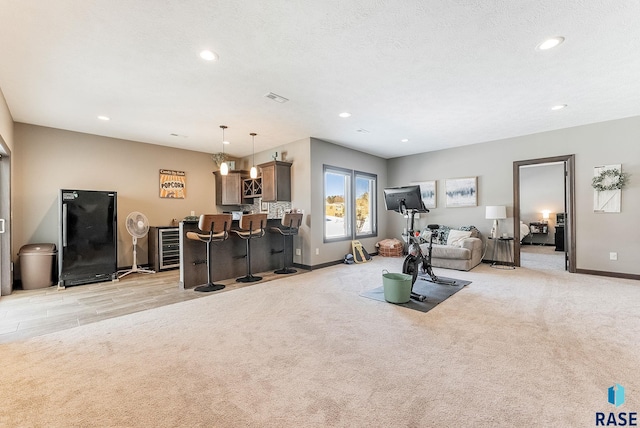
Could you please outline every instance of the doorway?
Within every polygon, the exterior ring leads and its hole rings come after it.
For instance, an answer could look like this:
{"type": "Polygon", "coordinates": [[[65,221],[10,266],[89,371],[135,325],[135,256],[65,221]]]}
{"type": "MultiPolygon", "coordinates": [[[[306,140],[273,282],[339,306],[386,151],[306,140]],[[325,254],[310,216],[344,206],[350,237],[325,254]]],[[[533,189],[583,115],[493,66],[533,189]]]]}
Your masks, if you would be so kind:
{"type": "MultiPolygon", "coordinates": [[[[549,164],[561,164],[564,170],[562,174],[564,178],[563,188],[564,220],[563,237],[557,236],[562,242],[558,242],[557,246],[564,250],[564,269],[572,273],[576,273],[575,235],[574,169],[575,162],[573,155],[551,157],[513,162],[514,223],[514,262],[516,266],[521,266],[522,261],[521,254],[521,209],[523,205],[521,187],[521,168],[533,166],[539,166],[549,164]]],[[[549,231],[541,224],[539,229],[534,226],[531,230],[538,231],[543,240],[549,231]]],[[[535,242],[534,237],[530,236],[531,243],[535,242]]],[[[541,219],[540,223],[546,220],[541,219]]]]}
{"type": "Polygon", "coordinates": [[[0,135],[0,295],[8,295],[12,293],[13,289],[13,276],[11,258],[11,178],[11,173],[10,150],[0,135]]]}

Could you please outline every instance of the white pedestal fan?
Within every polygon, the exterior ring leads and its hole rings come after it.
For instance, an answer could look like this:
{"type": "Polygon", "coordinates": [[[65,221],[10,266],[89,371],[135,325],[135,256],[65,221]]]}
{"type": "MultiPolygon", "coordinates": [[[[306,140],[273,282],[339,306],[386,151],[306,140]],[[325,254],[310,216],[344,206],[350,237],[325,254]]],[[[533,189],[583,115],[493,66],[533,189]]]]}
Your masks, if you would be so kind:
{"type": "Polygon", "coordinates": [[[148,220],[145,215],[139,212],[130,212],[126,219],[125,224],[127,230],[132,237],[133,245],[133,261],[131,269],[123,271],[118,276],[119,279],[131,273],[155,273],[155,271],[153,270],[141,268],[137,265],[137,239],[145,237],[149,230],[149,225],[148,220]]]}

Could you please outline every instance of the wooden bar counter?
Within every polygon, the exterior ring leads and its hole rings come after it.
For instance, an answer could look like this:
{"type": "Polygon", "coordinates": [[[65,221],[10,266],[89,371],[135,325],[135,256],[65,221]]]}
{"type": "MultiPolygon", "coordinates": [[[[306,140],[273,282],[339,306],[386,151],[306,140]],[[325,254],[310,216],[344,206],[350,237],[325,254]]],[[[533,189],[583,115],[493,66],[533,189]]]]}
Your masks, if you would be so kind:
{"type": "MultiPolygon", "coordinates": [[[[192,288],[207,283],[206,260],[206,243],[186,238],[186,232],[199,232],[197,221],[183,221],[179,223],[180,243],[180,279],[179,288],[184,289],[192,288]]],[[[241,277],[246,274],[246,262],[244,257],[246,253],[246,242],[237,236],[234,232],[230,232],[229,240],[211,243],[211,254],[212,262],[211,272],[212,282],[241,277]]],[[[272,253],[272,250],[280,252],[283,248],[283,237],[278,233],[270,232],[270,227],[280,225],[280,219],[268,219],[264,237],[253,239],[251,243],[251,270],[253,274],[275,270],[282,267],[282,252],[272,253]]],[[[292,240],[287,238],[287,265],[291,266],[293,261],[292,240]]],[[[231,230],[238,229],[238,221],[233,221],[231,230]]]]}

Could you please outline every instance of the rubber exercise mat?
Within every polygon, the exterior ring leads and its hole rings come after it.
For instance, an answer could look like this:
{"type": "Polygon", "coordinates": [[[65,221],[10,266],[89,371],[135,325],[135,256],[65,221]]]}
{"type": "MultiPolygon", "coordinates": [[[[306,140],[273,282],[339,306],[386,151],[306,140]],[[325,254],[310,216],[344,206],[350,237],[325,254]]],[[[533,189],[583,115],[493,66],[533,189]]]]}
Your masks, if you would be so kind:
{"type": "Polygon", "coordinates": [[[400,303],[398,304],[386,302],[384,295],[384,291],[382,286],[377,288],[360,293],[360,296],[383,302],[416,310],[423,312],[427,312],[459,291],[472,281],[467,281],[443,277],[439,277],[439,279],[450,281],[455,281],[456,285],[444,285],[431,282],[429,276],[425,277],[419,277],[413,287],[414,292],[427,296],[426,300],[422,302],[411,299],[406,303],[400,303]]]}

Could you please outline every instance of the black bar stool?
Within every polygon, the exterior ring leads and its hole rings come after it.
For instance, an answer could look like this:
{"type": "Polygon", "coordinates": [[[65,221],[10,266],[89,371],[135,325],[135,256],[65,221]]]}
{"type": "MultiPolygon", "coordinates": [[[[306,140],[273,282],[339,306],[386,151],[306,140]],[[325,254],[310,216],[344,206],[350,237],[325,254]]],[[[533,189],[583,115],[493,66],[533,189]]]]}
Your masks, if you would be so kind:
{"type": "Polygon", "coordinates": [[[253,282],[262,280],[262,277],[252,275],[251,270],[251,258],[250,243],[252,239],[261,238],[265,233],[265,229],[267,221],[267,213],[261,214],[252,214],[242,215],[240,222],[240,230],[233,230],[238,236],[246,241],[246,270],[247,274],[243,277],[235,279],[238,282],[253,282]]]}
{"type": "Polygon", "coordinates": [[[303,214],[301,213],[285,213],[281,220],[281,227],[271,227],[272,232],[280,233],[283,237],[283,259],[282,268],[273,272],[277,274],[287,274],[296,273],[298,270],[286,266],[286,238],[289,236],[297,235],[302,222],[303,214]]]}
{"type": "Polygon", "coordinates": [[[207,257],[206,261],[207,267],[207,284],[196,287],[194,290],[201,292],[210,292],[224,289],[225,285],[212,283],[211,276],[211,243],[225,241],[229,236],[229,232],[232,221],[232,214],[202,214],[199,219],[198,227],[202,233],[191,232],[187,232],[186,236],[188,239],[200,241],[206,244],[206,250],[207,257]]]}

